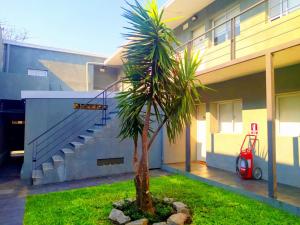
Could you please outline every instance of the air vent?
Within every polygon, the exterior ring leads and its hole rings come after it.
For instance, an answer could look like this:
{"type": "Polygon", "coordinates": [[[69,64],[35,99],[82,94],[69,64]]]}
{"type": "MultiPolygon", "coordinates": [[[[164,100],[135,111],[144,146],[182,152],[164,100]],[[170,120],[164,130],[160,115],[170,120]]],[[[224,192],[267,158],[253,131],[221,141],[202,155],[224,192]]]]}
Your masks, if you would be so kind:
{"type": "Polygon", "coordinates": [[[113,165],[124,164],[124,157],[120,157],[122,158],[111,158],[101,159],[97,159],[97,166],[113,165]]]}

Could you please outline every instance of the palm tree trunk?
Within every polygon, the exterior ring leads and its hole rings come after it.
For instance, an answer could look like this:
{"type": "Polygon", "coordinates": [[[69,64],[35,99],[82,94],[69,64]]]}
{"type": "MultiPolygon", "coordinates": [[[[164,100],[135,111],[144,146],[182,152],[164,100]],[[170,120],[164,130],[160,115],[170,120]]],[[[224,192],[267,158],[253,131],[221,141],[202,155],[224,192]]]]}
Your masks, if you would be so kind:
{"type": "Polygon", "coordinates": [[[138,167],[138,171],[135,177],[136,195],[137,205],[142,211],[147,212],[151,214],[154,214],[154,209],[151,195],[149,187],[149,178],[150,180],[149,171],[149,167],[148,146],[148,133],[150,125],[150,123],[151,103],[148,103],[146,113],[144,125],[142,135],[142,153],[140,161],[138,167]]]}

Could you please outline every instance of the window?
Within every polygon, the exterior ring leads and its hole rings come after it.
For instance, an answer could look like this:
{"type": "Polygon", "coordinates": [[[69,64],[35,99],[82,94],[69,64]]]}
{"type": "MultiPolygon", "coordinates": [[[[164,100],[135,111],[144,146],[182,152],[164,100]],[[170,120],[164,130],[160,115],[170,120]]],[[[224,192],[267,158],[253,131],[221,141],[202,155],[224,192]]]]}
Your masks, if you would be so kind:
{"type": "Polygon", "coordinates": [[[205,46],[205,35],[203,35],[205,32],[205,28],[203,24],[202,26],[201,26],[193,31],[192,33],[192,37],[194,41],[193,42],[193,46],[195,49],[204,50],[205,46]]]}
{"type": "Polygon", "coordinates": [[[300,0],[270,0],[269,3],[269,16],[271,20],[273,20],[281,17],[295,10],[300,8],[300,0]]]}
{"type": "MultiPolygon", "coordinates": [[[[217,28],[214,31],[214,45],[218,45],[218,44],[222,43],[231,38],[231,23],[230,21],[224,24],[223,23],[228,20],[239,14],[240,11],[239,6],[236,6],[227,11],[213,21],[213,26],[217,28]]],[[[235,24],[235,34],[236,36],[240,34],[240,17],[236,17],[235,24]]]]}
{"type": "Polygon", "coordinates": [[[243,129],[242,120],[242,102],[239,100],[235,101],[231,101],[223,103],[219,103],[218,105],[219,125],[219,132],[222,133],[241,133],[243,129]]]}
{"type": "Polygon", "coordinates": [[[279,134],[285,136],[300,136],[300,94],[294,94],[296,95],[286,96],[282,96],[278,97],[278,106],[277,113],[279,128],[279,134]]]}
{"type": "Polygon", "coordinates": [[[43,77],[48,75],[48,71],[46,70],[40,70],[32,69],[28,69],[28,75],[31,76],[41,76],[43,77]]]}

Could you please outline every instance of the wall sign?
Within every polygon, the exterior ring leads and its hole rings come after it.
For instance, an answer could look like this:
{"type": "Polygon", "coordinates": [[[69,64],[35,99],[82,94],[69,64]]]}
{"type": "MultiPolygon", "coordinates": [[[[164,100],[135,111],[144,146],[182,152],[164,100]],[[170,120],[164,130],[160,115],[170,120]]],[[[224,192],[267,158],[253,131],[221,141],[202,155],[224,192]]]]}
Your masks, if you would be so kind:
{"type": "Polygon", "coordinates": [[[251,123],[251,134],[256,135],[258,134],[258,124],[256,123],[251,123]]]}
{"type": "Polygon", "coordinates": [[[97,104],[88,104],[74,103],[73,108],[75,109],[90,110],[107,110],[107,105],[97,104]]]}

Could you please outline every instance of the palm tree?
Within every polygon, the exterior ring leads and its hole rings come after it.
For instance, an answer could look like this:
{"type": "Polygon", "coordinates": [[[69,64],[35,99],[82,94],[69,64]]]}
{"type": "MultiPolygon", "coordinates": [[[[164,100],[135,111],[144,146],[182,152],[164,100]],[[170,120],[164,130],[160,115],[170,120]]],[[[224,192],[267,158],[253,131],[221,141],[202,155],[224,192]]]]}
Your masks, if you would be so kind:
{"type": "Polygon", "coordinates": [[[169,140],[175,141],[176,137],[181,133],[185,126],[191,122],[191,118],[196,110],[196,105],[199,101],[198,87],[202,87],[199,81],[195,77],[195,73],[200,63],[198,54],[192,56],[189,51],[185,50],[182,58],[177,54],[174,48],[178,43],[171,29],[167,27],[162,19],[163,15],[163,11],[159,11],[155,0],[153,0],[144,8],[135,0],[135,4],[127,3],[130,9],[124,9],[124,15],[131,27],[125,27],[128,31],[125,35],[129,42],[125,47],[123,54],[125,79],[130,85],[129,89],[120,93],[118,96],[119,117],[121,121],[121,128],[119,136],[123,139],[128,138],[132,138],[134,142],[134,155],[133,162],[135,170],[136,203],[140,209],[151,214],[155,214],[155,209],[153,205],[149,187],[149,160],[148,156],[151,146],[159,132],[164,127],[166,128],[169,140]],[[138,155],[138,144],[139,136],[141,139],[141,156],[138,155]]]}

